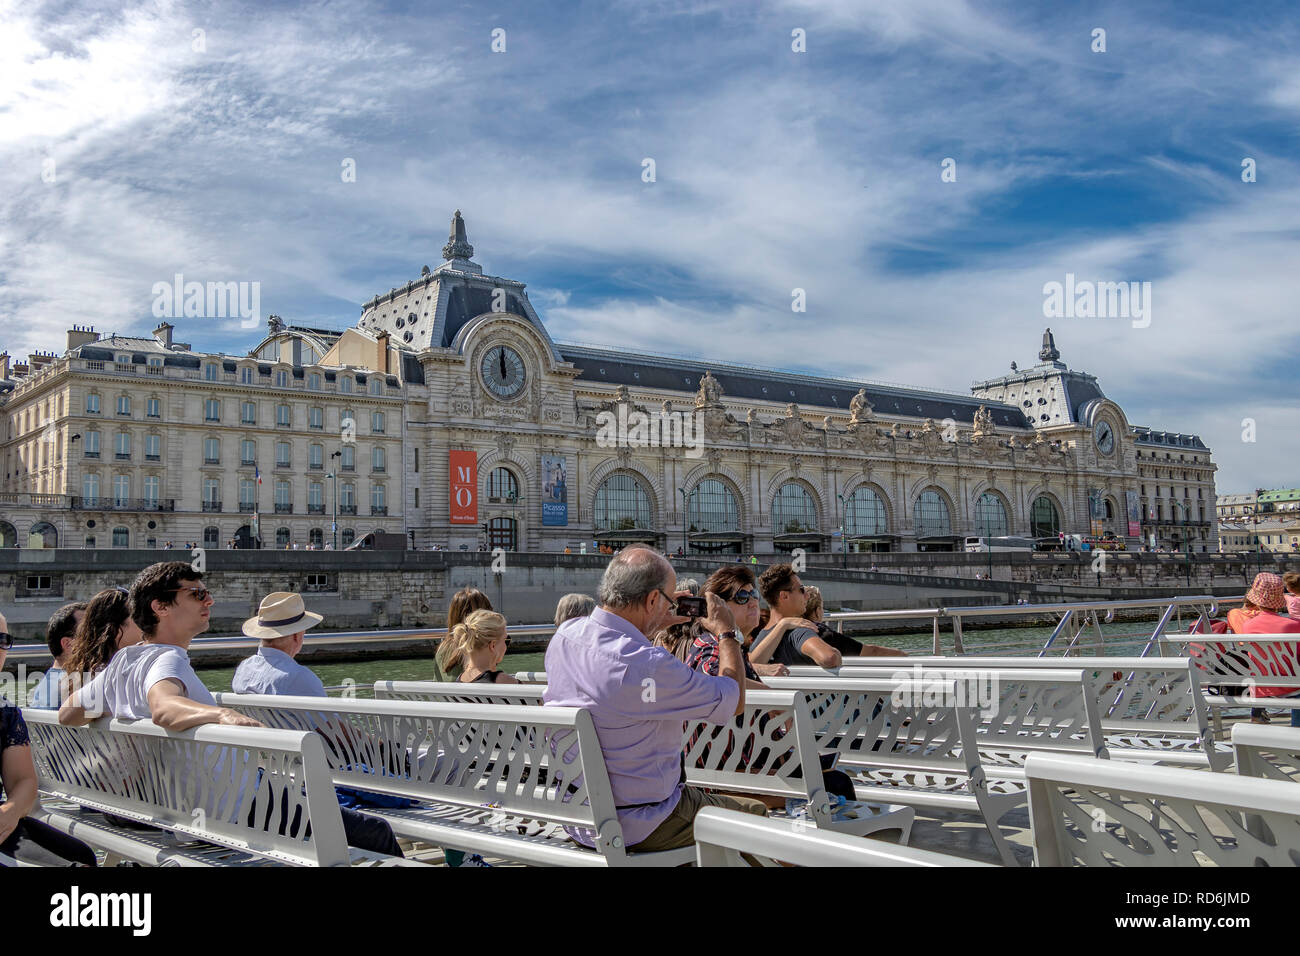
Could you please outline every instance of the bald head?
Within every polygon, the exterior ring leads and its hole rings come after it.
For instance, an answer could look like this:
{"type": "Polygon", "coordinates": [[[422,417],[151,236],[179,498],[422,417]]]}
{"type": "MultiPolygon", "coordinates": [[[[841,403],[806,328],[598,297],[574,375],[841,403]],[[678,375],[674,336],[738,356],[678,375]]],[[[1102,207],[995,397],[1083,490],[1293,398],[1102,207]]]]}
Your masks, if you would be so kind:
{"type": "Polygon", "coordinates": [[[610,562],[602,578],[598,594],[601,605],[611,609],[628,608],[642,604],[658,588],[670,589],[673,585],[675,577],[672,567],[664,557],[651,549],[641,546],[633,546],[625,549],[610,562]]]}

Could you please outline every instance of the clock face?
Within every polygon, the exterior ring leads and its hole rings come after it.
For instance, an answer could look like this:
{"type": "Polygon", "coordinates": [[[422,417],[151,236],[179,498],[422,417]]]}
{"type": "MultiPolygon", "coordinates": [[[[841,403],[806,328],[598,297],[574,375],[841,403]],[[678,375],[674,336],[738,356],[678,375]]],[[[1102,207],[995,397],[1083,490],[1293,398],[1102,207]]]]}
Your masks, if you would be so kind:
{"type": "Polygon", "coordinates": [[[485,387],[499,400],[509,400],[519,395],[522,391],[525,383],[526,373],[524,361],[519,354],[508,346],[499,345],[489,349],[483,357],[480,368],[485,387]]]}
{"type": "Polygon", "coordinates": [[[1115,441],[1113,429],[1107,421],[1102,421],[1097,423],[1094,429],[1094,438],[1097,448],[1102,454],[1110,455],[1114,449],[1114,443],[1115,441]]]}

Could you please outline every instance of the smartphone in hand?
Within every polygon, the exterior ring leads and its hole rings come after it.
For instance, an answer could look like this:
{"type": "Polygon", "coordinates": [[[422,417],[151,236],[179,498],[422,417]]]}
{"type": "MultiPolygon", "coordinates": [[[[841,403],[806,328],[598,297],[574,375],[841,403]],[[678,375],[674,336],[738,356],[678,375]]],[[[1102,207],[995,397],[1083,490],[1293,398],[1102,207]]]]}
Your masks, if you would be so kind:
{"type": "Polygon", "coordinates": [[[707,611],[707,602],[705,597],[685,596],[676,599],[678,615],[693,619],[705,617],[707,611]]]}

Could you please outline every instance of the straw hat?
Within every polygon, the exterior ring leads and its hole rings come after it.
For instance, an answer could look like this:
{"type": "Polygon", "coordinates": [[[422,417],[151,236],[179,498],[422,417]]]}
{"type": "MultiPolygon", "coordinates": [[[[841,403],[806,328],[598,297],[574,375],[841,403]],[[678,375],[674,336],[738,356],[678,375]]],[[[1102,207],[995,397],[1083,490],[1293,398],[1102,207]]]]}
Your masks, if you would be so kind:
{"type": "Polygon", "coordinates": [[[1284,594],[1284,582],[1282,576],[1272,573],[1258,573],[1245,596],[1246,600],[1258,607],[1269,610],[1284,610],[1286,606],[1284,594]]]}
{"type": "Polygon", "coordinates": [[[267,640],[289,636],[308,629],[324,621],[321,615],[306,611],[301,595],[289,592],[274,592],[266,596],[260,604],[258,615],[243,622],[242,631],[247,636],[267,640]]]}

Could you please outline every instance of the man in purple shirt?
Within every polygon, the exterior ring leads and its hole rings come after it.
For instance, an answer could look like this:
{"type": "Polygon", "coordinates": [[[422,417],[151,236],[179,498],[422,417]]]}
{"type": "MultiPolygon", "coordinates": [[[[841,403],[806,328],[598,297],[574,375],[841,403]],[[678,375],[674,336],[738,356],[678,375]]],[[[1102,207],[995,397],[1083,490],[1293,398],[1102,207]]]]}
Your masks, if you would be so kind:
{"type": "MultiPolygon", "coordinates": [[[[627,547],[609,563],[599,589],[599,605],[590,615],[561,623],[547,647],[545,662],[548,684],[543,700],[548,705],[581,707],[590,711],[601,746],[626,846],[633,852],[652,852],[693,845],[694,815],[705,806],[718,806],[764,815],[767,811],[761,801],[712,793],[682,784],[683,724],[700,718],[721,725],[742,712],[744,704],[744,664],[733,614],[716,595],[710,595],[702,628],[718,637],[720,664],[718,677],[695,671],[649,639],[661,629],[689,619],[675,614],[676,575],[667,559],[647,547],[627,547]]],[[[578,831],[574,837],[590,845],[589,835],[578,831]]]]}

